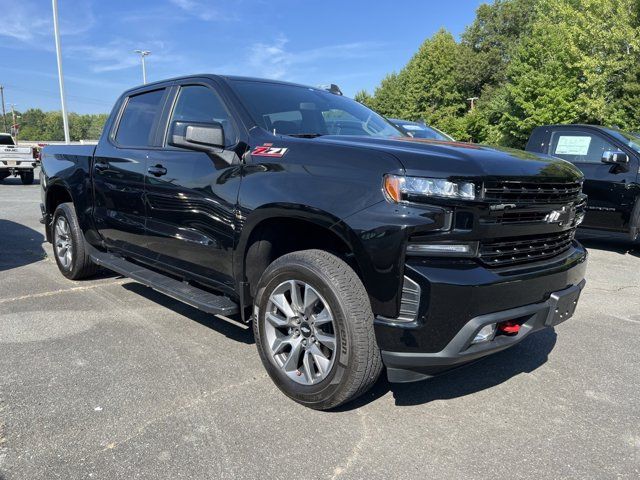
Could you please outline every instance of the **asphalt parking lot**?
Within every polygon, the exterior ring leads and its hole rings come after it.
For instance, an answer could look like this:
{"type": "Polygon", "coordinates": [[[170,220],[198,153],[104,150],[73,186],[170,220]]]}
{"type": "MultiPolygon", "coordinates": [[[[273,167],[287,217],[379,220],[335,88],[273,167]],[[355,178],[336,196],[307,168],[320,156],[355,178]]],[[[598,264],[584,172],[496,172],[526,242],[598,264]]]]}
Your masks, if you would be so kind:
{"type": "Polygon", "coordinates": [[[0,184],[0,479],[216,479],[220,478],[307,479],[404,479],[467,478],[480,479],[639,478],[640,467],[640,247],[602,235],[581,235],[591,254],[586,288],[575,317],[557,328],[531,336],[518,346],[458,371],[418,384],[390,385],[383,378],[368,395],[336,412],[315,412],[291,402],[275,388],[260,364],[250,330],[207,315],[121,277],[105,273],[89,281],[70,282],[59,274],[39,221],[40,186],[23,186],[14,178],[0,184]]]}

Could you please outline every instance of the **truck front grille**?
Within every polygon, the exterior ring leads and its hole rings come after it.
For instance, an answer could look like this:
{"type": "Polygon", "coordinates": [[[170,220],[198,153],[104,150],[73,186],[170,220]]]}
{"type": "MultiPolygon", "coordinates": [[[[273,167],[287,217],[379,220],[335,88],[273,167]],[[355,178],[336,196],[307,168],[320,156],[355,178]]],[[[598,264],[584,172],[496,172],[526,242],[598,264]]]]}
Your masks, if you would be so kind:
{"type": "Polygon", "coordinates": [[[504,203],[527,204],[533,204],[537,203],[544,204],[569,203],[578,199],[583,185],[579,182],[561,183],[542,183],[511,181],[495,181],[485,183],[484,188],[484,200],[493,201],[504,203]]]}
{"type": "Polygon", "coordinates": [[[495,223],[504,224],[538,223],[544,221],[550,211],[549,209],[542,211],[527,211],[523,212],[513,211],[507,211],[495,220],[495,223]]]}
{"type": "Polygon", "coordinates": [[[503,238],[498,241],[486,242],[480,242],[479,256],[481,261],[488,266],[493,267],[498,267],[509,266],[532,262],[540,260],[549,259],[566,251],[570,248],[575,235],[575,229],[551,234],[549,234],[507,238],[503,238]]]}

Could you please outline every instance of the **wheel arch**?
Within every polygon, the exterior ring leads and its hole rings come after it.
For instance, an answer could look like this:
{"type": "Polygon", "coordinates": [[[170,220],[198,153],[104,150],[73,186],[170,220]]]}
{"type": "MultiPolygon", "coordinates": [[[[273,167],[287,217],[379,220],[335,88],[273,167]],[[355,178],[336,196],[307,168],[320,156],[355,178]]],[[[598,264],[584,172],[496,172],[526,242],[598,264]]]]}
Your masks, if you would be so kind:
{"type": "Polygon", "coordinates": [[[250,306],[256,292],[257,284],[262,274],[272,261],[290,252],[311,249],[320,249],[335,254],[347,262],[366,285],[364,275],[367,266],[363,265],[362,247],[357,240],[357,235],[335,216],[319,210],[297,206],[278,205],[257,209],[244,223],[237,245],[234,262],[234,268],[244,307],[250,306]]]}
{"type": "Polygon", "coordinates": [[[52,241],[51,237],[50,224],[53,219],[53,216],[58,206],[63,203],[73,203],[73,198],[70,187],[64,183],[60,181],[47,185],[45,192],[44,200],[46,219],[45,227],[46,233],[46,238],[48,242],[52,241]]]}

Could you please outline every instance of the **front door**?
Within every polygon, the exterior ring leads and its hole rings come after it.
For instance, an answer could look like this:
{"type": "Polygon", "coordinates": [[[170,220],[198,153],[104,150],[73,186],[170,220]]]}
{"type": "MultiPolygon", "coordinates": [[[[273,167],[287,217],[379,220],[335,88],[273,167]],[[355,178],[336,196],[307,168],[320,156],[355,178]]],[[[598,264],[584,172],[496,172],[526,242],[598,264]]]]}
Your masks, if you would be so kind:
{"type": "Polygon", "coordinates": [[[232,253],[234,244],[235,219],[237,199],[241,180],[239,158],[234,149],[238,142],[235,124],[217,93],[210,85],[181,85],[178,89],[168,122],[167,136],[174,121],[201,122],[218,122],[223,125],[227,147],[216,153],[208,153],[167,146],[166,139],[163,148],[150,151],[147,162],[146,185],[147,221],[146,225],[147,239],[146,248],[157,254],[158,265],[178,273],[197,274],[202,280],[217,286],[233,287],[232,253]]]}
{"type": "Polygon", "coordinates": [[[165,88],[130,96],[124,100],[124,106],[114,133],[110,135],[105,135],[96,150],[93,168],[93,181],[95,201],[94,214],[97,230],[107,247],[129,254],[144,256],[146,206],[144,202],[144,186],[147,156],[153,143],[167,93],[165,88]]]}
{"type": "Polygon", "coordinates": [[[628,219],[629,203],[633,198],[629,198],[629,186],[635,182],[638,169],[637,160],[634,156],[630,156],[630,164],[624,167],[602,163],[601,159],[605,151],[621,150],[614,142],[603,135],[589,130],[568,129],[553,131],[549,144],[550,154],[569,161],[576,165],[585,175],[584,193],[588,195],[587,213],[583,225],[585,227],[614,230],[623,230],[628,219]]]}

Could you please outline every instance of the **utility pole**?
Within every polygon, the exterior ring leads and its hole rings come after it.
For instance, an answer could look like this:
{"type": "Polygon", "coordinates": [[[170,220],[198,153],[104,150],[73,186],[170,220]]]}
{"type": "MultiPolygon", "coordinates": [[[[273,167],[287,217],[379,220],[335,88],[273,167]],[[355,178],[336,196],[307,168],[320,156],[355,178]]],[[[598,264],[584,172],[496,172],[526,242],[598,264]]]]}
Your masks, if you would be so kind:
{"type": "Polygon", "coordinates": [[[58,20],[58,11],[57,0],[52,0],[54,31],[54,32],[59,80],[59,84],[60,92],[64,134],[66,144],[70,143],[69,127],[66,106],[66,100],[65,96],[62,63],[60,39],[58,20]]]}
{"type": "Polygon", "coordinates": [[[151,54],[151,52],[147,50],[136,49],[133,53],[137,53],[141,56],[142,70],[143,80],[143,84],[147,84],[145,57],[151,54]]]}
{"type": "Polygon", "coordinates": [[[6,122],[6,113],[4,95],[4,86],[0,85],[0,94],[2,106],[3,126],[3,128],[4,132],[8,132],[6,122]]]}
{"type": "Polygon", "coordinates": [[[478,97],[470,97],[472,98],[468,98],[467,101],[470,101],[470,109],[472,112],[475,108],[475,102],[480,98],[478,97]]]}
{"type": "Polygon", "coordinates": [[[15,109],[16,104],[10,104],[10,105],[12,117],[12,130],[14,133],[13,135],[15,144],[17,145],[18,143],[18,131],[17,118],[16,114],[15,109]]]}

